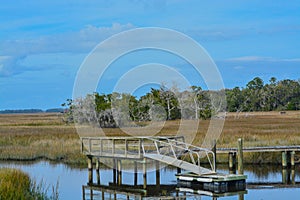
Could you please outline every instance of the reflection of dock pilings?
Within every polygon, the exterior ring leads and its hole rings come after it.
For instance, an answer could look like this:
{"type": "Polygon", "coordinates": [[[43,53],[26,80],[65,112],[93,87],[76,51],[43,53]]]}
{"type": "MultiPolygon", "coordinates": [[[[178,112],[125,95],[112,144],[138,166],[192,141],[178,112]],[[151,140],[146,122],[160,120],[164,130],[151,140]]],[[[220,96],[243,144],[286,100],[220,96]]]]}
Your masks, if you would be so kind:
{"type": "MultiPolygon", "coordinates": [[[[96,174],[96,182],[98,185],[101,183],[100,178],[100,160],[101,162],[100,158],[95,158],[91,156],[87,156],[88,164],[88,185],[92,185],[96,184],[93,181],[94,176],[94,170],[96,174]],[[94,165],[95,166],[95,170],[94,169],[94,165]]],[[[133,183],[136,187],[138,184],[138,165],[142,165],[142,166],[143,188],[146,189],[147,185],[147,162],[148,162],[146,158],[145,157],[142,161],[134,160],[130,161],[134,163],[133,168],[133,183]]],[[[113,164],[112,171],[112,183],[116,185],[121,185],[123,184],[122,175],[123,168],[122,167],[122,161],[126,161],[125,160],[117,159],[112,159],[113,164]]],[[[155,172],[156,181],[156,185],[159,186],[160,184],[160,165],[158,161],[155,161],[156,173],[155,172]]]]}
{"type": "Polygon", "coordinates": [[[143,185],[116,185],[112,183],[108,185],[96,185],[98,184],[83,185],[82,188],[83,200],[102,199],[109,199],[113,200],[124,199],[179,199],[185,200],[188,199],[201,199],[202,196],[209,196],[215,199],[222,197],[234,196],[238,195],[240,200],[244,199],[244,194],[248,194],[246,190],[230,191],[227,186],[223,185],[222,187],[218,186],[216,192],[211,191],[213,186],[209,185],[203,186],[198,186],[193,184],[192,186],[179,183],[180,184],[160,185],[159,187],[156,185],[148,185],[146,190],[143,187],[143,185]]]}
{"type": "Polygon", "coordinates": [[[290,184],[295,185],[295,169],[293,168],[289,169],[282,169],[282,183],[285,184],[289,185],[290,184]]]}

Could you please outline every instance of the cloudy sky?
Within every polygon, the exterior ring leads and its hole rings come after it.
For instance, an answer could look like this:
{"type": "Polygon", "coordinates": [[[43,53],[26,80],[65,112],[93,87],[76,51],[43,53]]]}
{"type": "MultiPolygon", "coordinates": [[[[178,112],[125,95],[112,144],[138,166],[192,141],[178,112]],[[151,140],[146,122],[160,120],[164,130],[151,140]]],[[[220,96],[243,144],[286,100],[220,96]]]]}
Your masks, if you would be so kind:
{"type": "MultiPolygon", "coordinates": [[[[153,27],[161,27],[175,30],[185,34],[195,40],[206,50],[217,65],[224,82],[226,88],[237,86],[243,87],[248,82],[258,75],[267,83],[270,78],[274,76],[279,80],[284,79],[300,79],[300,2],[295,0],[287,1],[237,1],[159,0],[125,0],[121,1],[101,0],[53,0],[49,1],[31,0],[11,0],[1,4],[0,13],[0,110],[11,109],[39,108],[43,109],[59,107],[67,98],[71,98],[76,75],[86,56],[94,49],[96,45],[115,34],[136,28],[153,27]]],[[[119,77],[133,66],[155,62],[174,67],[180,71],[186,78],[198,83],[186,63],[163,52],[153,52],[139,52],[135,55],[128,55],[129,58],[114,63],[114,67],[108,72],[106,86],[100,92],[109,92],[119,77]],[[132,60],[140,60],[135,64],[132,60]]]]}

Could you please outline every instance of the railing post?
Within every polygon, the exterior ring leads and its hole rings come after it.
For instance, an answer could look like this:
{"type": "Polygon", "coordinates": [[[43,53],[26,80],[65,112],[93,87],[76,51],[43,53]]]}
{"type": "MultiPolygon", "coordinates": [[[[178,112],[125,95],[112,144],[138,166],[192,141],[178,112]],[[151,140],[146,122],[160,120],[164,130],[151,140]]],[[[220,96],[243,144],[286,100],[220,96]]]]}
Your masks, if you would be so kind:
{"type": "Polygon", "coordinates": [[[100,142],[100,155],[102,155],[103,149],[103,139],[101,139],[100,142]]]}
{"type": "Polygon", "coordinates": [[[128,147],[128,141],[129,140],[125,139],[125,157],[127,157],[128,147]]]}
{"type": "Polygon", "coordinates": [[[139,138],[138,143],[138,154],[140,159],[141,157],[141,152],[142,150],[144,155],[144,149],[141,149],[145,147],[142,147],[142,140],[143,139],[139,138]]]}
{"type": "Polygon", "coordinates": [[[92,145],[91,138],[88,139],[89,145],[89,153],[93,152],[92,151],[92,145]]]}
{"type": "Polygon", "coordinates": [[[116,140],[112,139],[112,155],[116,154],[115,153],[115,141],[116,140]]]}

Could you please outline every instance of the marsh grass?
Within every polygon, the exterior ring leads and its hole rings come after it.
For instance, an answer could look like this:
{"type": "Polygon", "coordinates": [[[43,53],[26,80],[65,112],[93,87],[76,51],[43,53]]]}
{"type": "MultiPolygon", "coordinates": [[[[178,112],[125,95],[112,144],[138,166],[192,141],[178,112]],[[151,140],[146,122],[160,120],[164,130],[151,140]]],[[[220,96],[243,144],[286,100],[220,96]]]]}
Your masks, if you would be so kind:
{"type": "Polygon", "coordinates": [[[0,171],[0,199],[11,200],[16,200],[14,199],[23,200],[58,200],[59,197],[58,192],[58,184],[57,182],[57,186],[53,187],[52,195],[50,197],[47,195],[48,189],[43,182],[37,183],[34,181],[30,179],[29,175],[17,169],[1,168],[0,171]]]}
{"type": "MultiPolygon", "coordinates": [[[[79,137],[74,126],[75,125],[63,123],[63,116],[60,114],[15,114],[11,115],[0,115],[0,159],[11,160],[27,160],[46,159],[74,164],[86,164],[86,160],[85,156],[81,154],[81,147],[79,137]]],[[[229,113],[226,118],[223,130],[221,135],[217,142],[217,147],[236,147],[238,138],[244,138],[244,147],[263,146],[300,145],[300,111],[289,111],[282,115],[277,112],[266,112],[244,113],[237,114],[235,113],[229,113]]],[[[267,153],[268,154],[247,153],[244,155],[246,163],[258,163],[271,162],[275,163],[280,162],[280,155],[267,153]]],[[[209,120],[201,120],[199,124],[198,132],[195,136],[189,132],[181,133],[187,137],[192,137],[194,145],[201,146],[204,137],[209,126],[209,120]]],[[[176,135],[180,124],[180,120],[174,121],[167,121],[158,135],[176,135]]],[[[118,128],[107,128],[103,130],[106,136],[124,136],[127,135],[118,128]]],[[[227,155],[219,155],[218,162],[227,162],[227,155]]],[[[188,122],[185,131],[189,128],[188,122]]]]}

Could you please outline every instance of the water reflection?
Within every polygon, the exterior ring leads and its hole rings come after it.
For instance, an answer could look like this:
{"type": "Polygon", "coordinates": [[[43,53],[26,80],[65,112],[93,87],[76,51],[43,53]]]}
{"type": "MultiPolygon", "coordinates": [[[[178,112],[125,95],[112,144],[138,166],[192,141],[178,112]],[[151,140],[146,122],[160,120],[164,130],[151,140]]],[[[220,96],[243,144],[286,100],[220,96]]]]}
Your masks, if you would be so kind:
{"type": "Polygon", "coordinates": [[[86,185],[82,186],[83,196],[83,200],[87,200],[110,199],[114,200],[123,199],[180,199],[184,200],[193,199],[201,199],[205,196],[213,197],[211,198],[216,199],[223,197],[236,196],[240,198],[238,199],[243,199],[244,195],[248,192],[246,190],[231,192],[225,192],[217,193],[201,189],[197,189],[192,187],[187,187],[176,185],[148,185],[145,190],[141,184],[141,186],[125,185],[117,185],[111,184],[107,186],[105,185],[93,185],[89,184],[91,185],[86,185]]]}
{"type": "MultiPolygon", "coordinates": [[[[258,165],[254,166],[245,166],[245,173],[248,177],[247,182],[247,194],[243,194],[245,199],[295,199],[299,198],[300,190],[300,167],[298,164],[294,171],[288,169],[285,173],[282,169],[281,166],[258,165]],[[290,177],[289,181],[283,177],[290,177]],[[283,180],[287,180],[285,184],[283,180]]],[[[74,199],[83,200],[83,185],[87,187],[88,173],[86,167],[84,168],[72,167],[59,163],[41,161],[39,162],[0,162],[0,167],[20,168],[38,181],[42,180],[48,185],[55,185],[59,179],[59,195],[62,200],[74,199]]],[[[166,190],[162,188],[159,194],[167,197],[168,191],[173,199],[195,199],[208,200],[216,199],[226,200],[233,199],[237,200],[243,198],[237,194],[232,196],[216,197],[218,196],[212,197],[210,193],[203,194],[200,190],[192,190],[188,187],[178,187],[174,174],[177,174],[177,169],[170,167],[161,168],[161,176],[160,181],[161,185],[165,185],[175,187],[174,189],[166,190]]],[[[112,170],[104,166],[101,166],[100,175],[101,184],[111,188],[112,185],[113,175],[112,170]]],[[[122,181],[123,185],[135,185],[133,171],[134,170],[122,173],[122,181]]],[[[147,185],[156,185],[155,175],[155,171],[147,173],[147,185]]],[[[95,195],[92,197],[95,199],[102,199],[102,195],[101,191],[93,190],[95,195]]],[[[223,166],[219,165],[218,167],[218,171],[228,173],[228,165],[223,166]]],[[[139,175],[137,178],[136,185],[143,185],[143,178],[139,170],[139,175]]],[[[105,199],[113,199],[114,194],[104,193],[105,199]]],[[[117,195],[118,199],[128,199],[124,193],[117,195]]],[[[86,193],[85,194],[86,199],[89,199],[90,189],[85,189],[86,193]]],[[[97,184],[97,177],[95,173],[93,182],[97,184]]],[[[129,199],[138,199],[140,198],[131,196],[129,199]]],[[[157,197],[152,197],[148,196],[148,199],[156,199],[157,197]]],[[[120,189],[120,187],[116,185],[115,189],[120,189]]]]}

